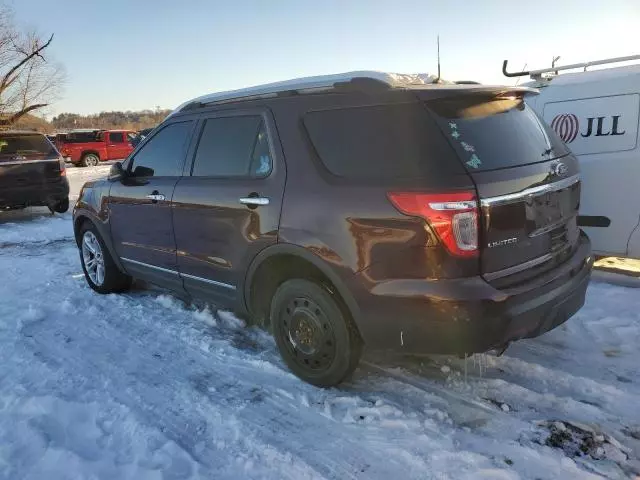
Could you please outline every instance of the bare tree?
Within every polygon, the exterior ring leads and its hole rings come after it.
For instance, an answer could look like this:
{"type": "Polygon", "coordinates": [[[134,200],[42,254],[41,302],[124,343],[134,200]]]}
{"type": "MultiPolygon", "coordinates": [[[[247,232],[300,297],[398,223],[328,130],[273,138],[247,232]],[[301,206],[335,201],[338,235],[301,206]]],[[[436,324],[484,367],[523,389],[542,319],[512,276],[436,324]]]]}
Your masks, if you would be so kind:
{"type": "Polygon", "coordinates": [[[21,32],[15,25],[13,13],[8,7],[0,4],[0,126],[12,125],[25,115],[35,110],[45,107],[59,95],[65,77],[64,72],[60,65],[47,58],[47,49],[52,43],[54,36],[52,35],[45,41],[35,32],[21,32]]]}

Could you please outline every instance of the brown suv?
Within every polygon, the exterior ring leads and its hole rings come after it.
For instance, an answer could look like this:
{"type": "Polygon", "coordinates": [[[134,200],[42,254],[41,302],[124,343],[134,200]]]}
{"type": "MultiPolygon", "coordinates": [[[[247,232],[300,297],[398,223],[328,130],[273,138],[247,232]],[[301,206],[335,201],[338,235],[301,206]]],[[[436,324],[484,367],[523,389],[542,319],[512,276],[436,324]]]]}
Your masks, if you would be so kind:
{"type": "Polygon", "coordinates": [[[577,160],[555,134],[522,100],[527,88],[434,84],[419,77],[360,72],[297,80],[197,98],[176,110],[121,164],[114,165],[109,179],[85,184],[74,212],[74,227],[87,282],[98,293],[124,291],[135,276],[241,313],[272,331],[284,360],[294,373],[314,385],[326,386],[340,383],[355,369],[363,347],[411,352],[464,354],[504,347],[513,340],[540,335],[566,321],[582,306],[592,266],[589,240],[575,224],[581,195],[577,160]]]}

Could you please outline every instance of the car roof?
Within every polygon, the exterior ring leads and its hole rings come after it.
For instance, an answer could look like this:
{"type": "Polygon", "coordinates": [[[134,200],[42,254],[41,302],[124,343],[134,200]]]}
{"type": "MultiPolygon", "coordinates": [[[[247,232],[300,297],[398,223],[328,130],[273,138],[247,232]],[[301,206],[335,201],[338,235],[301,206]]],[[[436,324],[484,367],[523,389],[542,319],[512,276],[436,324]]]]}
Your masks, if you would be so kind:
{"type": "Polygon", "coordinates": [[[350,82],[357,79],[369,79],[391,87],[396,86],[421,85],[432,84],[438,80],[436,76],[425,73],[403,74],[364,70],[324,75],[303,77],[233,90],[210,93],[190,100],[177,107],[174,112],[179,111],[189,104],[194,103],[209,103],[260,96],[295,90],[312,90],[334,88],[337,84],[350,82]]]}
{"type": "Polygon", "coordinates": [[[438,91],[440,95],[449,95],[455,93],[491,91],[491,92],[503,90],[533,93],[538,93],[537,90],[525,87],[511,87],[476,84],[458,84],[442,81],[436,76],[425,73],[407,74],[383,72],[369,70],[365,71],[355,71],[336,74],[306,77],[254,86],[246,88],[212,93],[195,98],[183,103],[170,113],[168,118],[177,113],[189,109],[193,106],[202,106],[207,104],[224,103],[274,97],[286,92],[307,93],[316,93],[331,90],[345,84],[364,85],[357,82],[368,82],[368,86],[375,85],[386,90],[394,89],[403,90],[427,90],[438,91]]]}

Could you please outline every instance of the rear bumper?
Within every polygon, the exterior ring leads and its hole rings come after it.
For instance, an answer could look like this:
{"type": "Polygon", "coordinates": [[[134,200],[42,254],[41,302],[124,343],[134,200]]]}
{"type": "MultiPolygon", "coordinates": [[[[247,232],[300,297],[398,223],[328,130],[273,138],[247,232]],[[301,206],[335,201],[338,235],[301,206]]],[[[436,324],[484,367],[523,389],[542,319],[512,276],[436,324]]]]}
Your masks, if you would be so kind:
{"type": "Polygon", "coordinates": [[[480,277],[451,280],[392,280],[370,285],[361,277],[353,287],[358,291],[356,301],[360,311],[356,321],[368,348],[401,351],[409,353],[428,353],[457,354],[483,352],[518,339],[536,337],[564,323],[582,307],[593,266],[590,243],[586,235],[581,234],[579,247],[569,260],[528,285],[523,285],[513,289],[497,290],[480,277]]]}
{"type": "Polygon", "coordinates": [[[0,189],[0,207],[37,206],[45,206],[52,205],[68,197],[69,193],[69,184],[66,177],[61,177],[60,181],[52,182],[43,182],[39,184],[0,189]]]}

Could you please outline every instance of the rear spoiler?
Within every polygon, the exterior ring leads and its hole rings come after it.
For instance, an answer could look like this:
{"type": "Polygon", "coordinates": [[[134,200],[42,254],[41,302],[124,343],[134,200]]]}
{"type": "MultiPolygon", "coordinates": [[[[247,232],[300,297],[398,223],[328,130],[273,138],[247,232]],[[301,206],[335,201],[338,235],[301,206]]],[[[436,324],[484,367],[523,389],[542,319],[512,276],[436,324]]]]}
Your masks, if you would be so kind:
{"type": "Polygon", "coordinates": [[[520,86],[481,85],[471,84],[459,84],[453,85],[438,86],[437,88],[431,88],[411,89],[411,91],[417,94],[420,98],[428,101],[442,98],[478,95],[493,95],[497,96],[513,94],[518,96],[533,95],[539,94],[539,90],[535,88],[520,86]]]}

